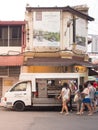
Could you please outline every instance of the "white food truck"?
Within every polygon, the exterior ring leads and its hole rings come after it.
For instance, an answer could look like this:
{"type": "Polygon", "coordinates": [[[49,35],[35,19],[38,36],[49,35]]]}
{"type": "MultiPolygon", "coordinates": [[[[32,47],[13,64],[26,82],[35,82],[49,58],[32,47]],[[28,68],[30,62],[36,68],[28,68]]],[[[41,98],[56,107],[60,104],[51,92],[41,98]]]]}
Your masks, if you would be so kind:
{"type": "Polygon", "coordinates": [[[3,106],[7,108],[12,108],[17,111],[22,111],[24,110],[26,106],[61,106],[61,100],[58,100],[57,96],[59,95],[62,87],[62,84],[65,82],[74,81],[80,84],[80,79],[85,77],[85,74],[81,73],[80,74],[78,73],[21,73],[19,78],[19,82],[18,82],[15,84],[6,92],[5,93],[4,97],[2,98],[3,106]]]}

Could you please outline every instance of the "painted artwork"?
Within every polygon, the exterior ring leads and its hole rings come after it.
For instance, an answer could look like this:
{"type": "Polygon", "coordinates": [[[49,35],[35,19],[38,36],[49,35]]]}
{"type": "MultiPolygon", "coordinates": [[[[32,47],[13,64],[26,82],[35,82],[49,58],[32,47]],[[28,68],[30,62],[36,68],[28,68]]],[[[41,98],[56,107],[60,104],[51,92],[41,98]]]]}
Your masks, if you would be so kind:
{"type": "Polygon", "coordinates": [[[33,31],[34,29],[33,34],[33,46],[59,46],[60,44],[60,12],[34,12],[33,17],[33,31]]]}
{"type": "Polygon", "coordinates": [[[76,39],[76,44],[84,47],[86,46],[86,40],[87,32],[86,25],[86,21],[80,18],[79,18],[77,19],[76,20],[76,37],[75,41],[76,39]]]}

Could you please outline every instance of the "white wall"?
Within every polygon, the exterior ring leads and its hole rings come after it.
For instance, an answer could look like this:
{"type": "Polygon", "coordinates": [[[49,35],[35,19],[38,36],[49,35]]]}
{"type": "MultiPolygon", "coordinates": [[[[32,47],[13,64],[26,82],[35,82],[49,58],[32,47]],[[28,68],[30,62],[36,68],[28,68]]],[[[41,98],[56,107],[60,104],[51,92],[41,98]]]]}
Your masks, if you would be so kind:
{"type": "MultiPolygon", "coordinates": [[[[49,51],[64,50],[66,48],[70,50],[72,49],[73,45],[73,16],[72,14],[67,12],[62,12],[61,10],[60,15],[60,45],[55,46],[47,45],[43,46],[45,45],[39,46],[33,46],[34,42],[33,34],[34,24],[34,17],[33,12],[26,12],[26,20],[28,21],[29,33],[29,42],[28,40],[26,41],[27,45],[26,49],[28,50],[39,51],[49,51]],[[70,22],[70,26],[69,27],[67,26],[68,22],[70,22]]],[[[76,46],[76,50],[80,50],[83,51],[84,54],[87,49],[87,33],[88,29],[87,28],[87,24],[88,24],[86,20],[76,17],[76,21],[77,27],[76,25],[77,34],[79,34],[79,36],[83,36],[86,37],[86,46],[76,46]]]]}
{"type": "Polygon", "coordinates": [[[12,55],[10,54],[14,55],[12,54],[17,54],[21,53],[21,47],[0,47],[0,55],[4,55],[8,54],[12,55]]]}

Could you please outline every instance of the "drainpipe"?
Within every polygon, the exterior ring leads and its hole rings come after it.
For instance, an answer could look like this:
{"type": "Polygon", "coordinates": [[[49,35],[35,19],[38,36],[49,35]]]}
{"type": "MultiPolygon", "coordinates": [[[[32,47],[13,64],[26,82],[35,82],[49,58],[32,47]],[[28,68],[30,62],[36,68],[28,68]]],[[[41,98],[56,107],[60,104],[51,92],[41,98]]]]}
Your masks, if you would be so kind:
{"type": "Polygon", "coordinates": [[[76,40],[76,20],[74,15],[73,17],[73,44],[75,44],[76,40]]]}
{"type": "Polygon", "coordinates": [[[25,36],[26,36],[25,32],[24,25],[22,25],[22,35],[21,46],[22,46],[21,51],[22,53],[24,51],[26,44],[26,40],[25,36]]]}

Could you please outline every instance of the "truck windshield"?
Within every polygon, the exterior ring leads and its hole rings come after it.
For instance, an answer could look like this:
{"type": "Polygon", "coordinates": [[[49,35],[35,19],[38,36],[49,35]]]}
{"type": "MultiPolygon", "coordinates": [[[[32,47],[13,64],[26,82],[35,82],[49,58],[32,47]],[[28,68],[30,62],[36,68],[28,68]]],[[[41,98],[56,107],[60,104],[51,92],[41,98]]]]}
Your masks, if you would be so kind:
{"type": "Polygon", "coordinates": [[[9,91],[26,91],[27,86],[27,82],[23,82],[21,83],[17,84],[9,91]]]}

